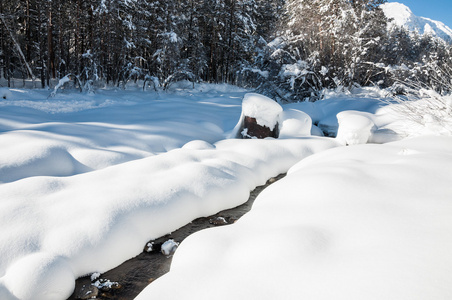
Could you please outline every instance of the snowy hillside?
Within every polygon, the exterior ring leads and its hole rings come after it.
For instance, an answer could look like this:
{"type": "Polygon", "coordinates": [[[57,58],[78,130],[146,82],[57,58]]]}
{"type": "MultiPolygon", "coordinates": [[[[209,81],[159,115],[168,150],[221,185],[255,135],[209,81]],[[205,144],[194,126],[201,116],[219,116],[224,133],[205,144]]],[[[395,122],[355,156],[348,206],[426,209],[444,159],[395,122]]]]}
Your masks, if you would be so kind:
{"type": "Polygon", "coordinates": [[[447,41],[452,41],[452,29],[447,26],[439,21],[432,20],[428,18],[422,17],[417,16],[413,14],[409,7],[401,3],[395,2],[391,2],[389,3],[385,3],[380,6],[388,18],[393,19],[389,26],[394,25],[403,27],[411,31],[415,31],[421,34],[428,34],[439,37],[447,41]]]}

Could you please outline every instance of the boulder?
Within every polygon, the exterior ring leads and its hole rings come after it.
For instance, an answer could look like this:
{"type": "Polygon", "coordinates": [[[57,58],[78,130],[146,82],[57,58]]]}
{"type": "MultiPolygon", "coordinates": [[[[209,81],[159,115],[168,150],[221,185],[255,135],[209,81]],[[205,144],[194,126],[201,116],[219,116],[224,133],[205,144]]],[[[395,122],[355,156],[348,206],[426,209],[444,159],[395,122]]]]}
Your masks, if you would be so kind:
{"type": "Polygon", "coordinates": [[[230,137],[235,138],[258,138],[260,139],[268,137],[277,138],[279,133],[278,126],[279,116],[283,109],[277,102],[265,96],[255,93],[246,93],[242,102],[242,111],[240,119],[233,131],[230,137]]]}
{"type": "Polygon", "coordinates": [[[246,139],[247,138],[255,138],[262,139],[268,137],[278,138],[278,124],[276,124],[272,131],[269,127],[260,125],[257,122],[256,118],[245,116],[244,119],[244,123],[242,132],[242,137],[246,139]]]}

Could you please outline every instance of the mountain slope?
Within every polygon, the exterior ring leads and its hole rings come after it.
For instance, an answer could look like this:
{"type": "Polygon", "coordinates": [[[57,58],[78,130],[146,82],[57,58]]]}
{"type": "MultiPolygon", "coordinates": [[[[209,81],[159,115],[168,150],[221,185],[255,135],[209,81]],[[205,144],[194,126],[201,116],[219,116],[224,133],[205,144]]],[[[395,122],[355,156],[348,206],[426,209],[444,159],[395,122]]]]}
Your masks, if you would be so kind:
{"type": "Polygon", "coordinates": [[[452,42],[452,29],[447,26],[443,23],[439,21],[432,20],[428,18],[422,17],[417,16],[413,14],[409,7],[401,3],[393,2],[385,3],[380,6],[385,14],[388,18],[392,19],[390,24],[400,26],[405,28],[411,31],[415,31],[421,34],[428,34],[439,37],[448,42],[452,42]]]}

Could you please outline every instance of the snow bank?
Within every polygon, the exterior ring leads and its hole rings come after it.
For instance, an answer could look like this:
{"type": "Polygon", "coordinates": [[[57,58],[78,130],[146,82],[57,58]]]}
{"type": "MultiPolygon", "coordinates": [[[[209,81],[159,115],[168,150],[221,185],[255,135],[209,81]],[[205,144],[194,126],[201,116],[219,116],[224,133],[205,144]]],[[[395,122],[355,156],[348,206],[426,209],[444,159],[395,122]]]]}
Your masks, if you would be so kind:
{"type": "Polygon", "coordinates": [[[451,274],[452,270],[452,225],[450,217],[452,213],[452,173],[445,170],[452,170],[452,137],[424,137],[381,145],[362,145],[332,149],[309,157],[291,169],[288,176],[269,187],[258,196],[251,211],[233,225],[201,231],[189,237],[181,243],[173,259],[171,271],[148,286],[136,299],[206,299],[214,295],[219,299],[376,299],[449,299],[452,294],[451,274]]]}
{"type": "Polygon", "coordinates": [[[335,140],[322,138],[307,138],[292,140],[225,140],[215,144],[215,148],[203,142],[191,142],[184,147],[158,155],[131,161],[95,171],[68,177],[31,177],[6,184],[0,185],[0,224],[2,231],[0,238],[0,290],[6,289],[19,299],[31,299],[31,295],[46,295],[47,299],[63,299],[71,295],[74,278],[94,272],[104,272],[141,252],[147,240],[166,235],[196,218],[211,215],[221,210],[239,205],[248,200],[249,192],[256,186],[262,184],[269,178],[286,171],[299,160],[313,153],[337,146],[335,140]]]}
{"type": "Polygon", "coordinates": [[[100,90],[95,95],[58,93],[54,98],[47,99],[49,91],[37,90],[11,90],[12,98],[0,102],[0,183],[10,182],[24,178],[43,175],[52,176],[70,176],[115,165],[165,152],[180,147],[192,140],[203,140],[207,143],[213,143],[224,138],[225,132],[232,129],[240,115],[243,92],[232,91],[226,94],[222,90],[227,88],[222,86],[218,92],[211,86],[208,97],[190,94],[180,95],[167,95],[163,101],[157,93],[130,91],[124,92],[100,90]]]}

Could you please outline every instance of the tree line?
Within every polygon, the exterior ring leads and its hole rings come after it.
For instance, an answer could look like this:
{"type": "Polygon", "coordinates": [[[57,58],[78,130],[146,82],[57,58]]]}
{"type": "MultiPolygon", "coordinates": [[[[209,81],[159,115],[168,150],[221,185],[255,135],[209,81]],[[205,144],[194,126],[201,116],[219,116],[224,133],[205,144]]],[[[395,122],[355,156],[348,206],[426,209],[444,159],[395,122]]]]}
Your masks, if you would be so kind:
{"type": "Polygon", "coordinates": [[[386,0],[170,0],[166,1],[158,0],[5,0],[0,2],[0,78],[37,78],[43,87],[49,86],[51,79],[72,75],[81,86],[101,84],[123,86],[130,80],[147,80],[156,86],[165,87],[173,80],[183,80],[228,83],[254,88],[262,92],[287,101],[314,100],[321,97],[322,88],[349,88],[355,85],[376,85],[384,87],[415,77],[432,85],[452,65],[450,57],[451,47],[449,43],[427,35],[420,36],[400,28],[388,28],[388,21],[378,6],[386,0]]]}

